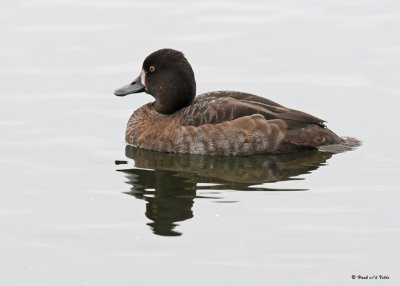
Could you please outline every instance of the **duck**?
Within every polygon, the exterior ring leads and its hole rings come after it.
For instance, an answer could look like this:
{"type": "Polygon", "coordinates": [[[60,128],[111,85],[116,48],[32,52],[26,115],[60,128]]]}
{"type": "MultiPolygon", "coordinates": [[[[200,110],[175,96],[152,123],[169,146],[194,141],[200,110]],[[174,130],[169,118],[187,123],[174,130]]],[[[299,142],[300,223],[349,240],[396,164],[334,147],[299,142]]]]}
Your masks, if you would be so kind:
{"type": "Polygon", "coordinates": [[[333,150],[341,150],[340,146],[349,145],[350,140],[339,136],[327,128],[324,120],[304,112],[288,108],[273,101],[250,93],[235,91],[217,91],[209,92],[196,96],[196,82],[192,67],[182,52],[172,49],[164,48],[156,51],[147,56],[144,61],[139,76],[129,84],[115,90],[114,95],[119,96],[144,92],[154,97],[154,102],[146,104],[134,111],[128,121],[125,136],[126,143],[135,147],[158,152],[209,155],[241,156],[262,155],[275,155],[291,153],[314,149],[329,152],[333,150]]]}

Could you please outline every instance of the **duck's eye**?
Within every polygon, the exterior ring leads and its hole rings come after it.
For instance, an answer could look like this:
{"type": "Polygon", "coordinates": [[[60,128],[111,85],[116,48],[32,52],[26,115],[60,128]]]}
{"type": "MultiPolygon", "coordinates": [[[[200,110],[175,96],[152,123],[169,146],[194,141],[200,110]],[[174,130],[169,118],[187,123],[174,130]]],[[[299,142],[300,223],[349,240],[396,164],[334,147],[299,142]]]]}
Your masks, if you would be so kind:
{"type": "Polygon", "coordinates": [[[153,72],[156,70],[154,66],[150,66],[149,68],[149,72],[153,73],[153,72]]]}

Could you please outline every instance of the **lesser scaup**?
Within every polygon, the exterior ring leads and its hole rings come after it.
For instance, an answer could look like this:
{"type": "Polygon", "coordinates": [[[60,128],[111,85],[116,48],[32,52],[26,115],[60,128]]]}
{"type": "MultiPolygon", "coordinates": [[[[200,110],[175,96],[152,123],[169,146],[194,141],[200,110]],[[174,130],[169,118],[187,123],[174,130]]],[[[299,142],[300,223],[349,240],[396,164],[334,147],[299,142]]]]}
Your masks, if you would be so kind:
{"type": "Polygon", "coordinates": [[[330,149],[326,146],[336,146],[331,150],[341,150],[340,146],[349,145],[349,140],[338,136],[326,127],[323,120],[306,113],[285,107],[277,103],[262,97],[247,93],[231,91],[218,91],[205,93],[196,97],[196,84],[194,74],[190,64],[181,52],[171,49],[161,49],[150,54],[144,61],[140,75],[131,83],[115,91],[115,95],[122,96],[133,93],[145,92],[155,97],[155,102],[147,104],[134,111],[128,122],[126,132],[126,142],[140,148],[163,152],[214,155],[237,155],[278,154],[295,152],[312,149],[330,149]]]}

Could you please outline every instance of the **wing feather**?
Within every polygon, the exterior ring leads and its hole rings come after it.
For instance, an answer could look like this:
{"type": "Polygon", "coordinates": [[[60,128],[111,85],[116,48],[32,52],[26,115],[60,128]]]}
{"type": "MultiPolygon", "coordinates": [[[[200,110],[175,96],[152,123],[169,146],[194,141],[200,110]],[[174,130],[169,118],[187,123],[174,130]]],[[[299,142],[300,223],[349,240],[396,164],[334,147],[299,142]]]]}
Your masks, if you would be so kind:
{"type": "Polygon", "coordinates": [[[212,92],[201,95],[196,98],[193,104],[180,110],[179,113],[181,124],[185,126],[199,126],[205,124],[215,124],[236,119],[241,117],[255,114],[259,114],[263,115],[265,119],[269,120],[276,119],[281,119],[285,121],[289,129],[295,129],[304,127],[310,124],[314,124],[323,127],[325,121],[309,114],[296,110],[287,108],[270,100],[254,95],[246,93],[225,91],[218,92],[212,92]]]}

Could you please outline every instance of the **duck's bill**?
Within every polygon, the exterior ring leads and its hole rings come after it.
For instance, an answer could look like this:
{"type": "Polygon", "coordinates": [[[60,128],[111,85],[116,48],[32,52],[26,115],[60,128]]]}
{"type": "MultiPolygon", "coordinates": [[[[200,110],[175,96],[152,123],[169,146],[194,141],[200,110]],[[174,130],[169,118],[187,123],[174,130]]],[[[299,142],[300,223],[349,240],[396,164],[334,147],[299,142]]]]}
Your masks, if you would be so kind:
{"type": "Polygon", "coordinates": [[[145,90],[145,86],[141,83],[140,76],[138,76],[132,83],[124,86],[116,90],[115,90],[114,94],[117,96],[123,96],[134,93],[144,92],[145,90]]]}

